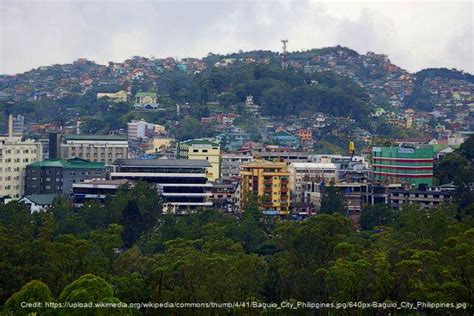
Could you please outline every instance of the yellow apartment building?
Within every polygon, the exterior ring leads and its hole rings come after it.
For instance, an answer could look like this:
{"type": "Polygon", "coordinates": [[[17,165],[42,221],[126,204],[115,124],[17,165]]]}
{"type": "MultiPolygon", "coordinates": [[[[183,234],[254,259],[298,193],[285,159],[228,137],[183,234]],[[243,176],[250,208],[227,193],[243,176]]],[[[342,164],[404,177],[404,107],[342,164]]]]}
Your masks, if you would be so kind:
{"type": "Polygon", "coordinates": [[[289,179],[290,175],[286,162],[274,162],[262,160],[255,160],[255,161],[247,163],[241,165],[241,169],[240,174],[241,178],[240,201],[244,201],[246,196],[253,194],[263,199],[263,204],[264,212],[276,212],[274,214],[286,215],[289,214],[290,202],[290,188],[289,179]]]}

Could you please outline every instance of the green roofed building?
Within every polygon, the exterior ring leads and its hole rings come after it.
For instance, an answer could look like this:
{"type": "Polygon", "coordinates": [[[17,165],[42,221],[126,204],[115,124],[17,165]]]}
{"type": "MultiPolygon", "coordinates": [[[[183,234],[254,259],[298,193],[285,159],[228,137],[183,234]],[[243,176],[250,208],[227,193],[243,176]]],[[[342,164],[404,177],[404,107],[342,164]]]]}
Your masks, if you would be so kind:
{"type": "Polygon", "coordinates": [[[25,194],[29,195],[34,194],[62,194],[67,195],[72,193],[72,187],[73,183],[81,182],[86,179],[105,178],[105,164],[102,162],[93,162],[79,158],[65,159],[39,161],[26,166],[25,179],[25,194]]]}
{"type": "Polygon", "coordinates": [[[386,147],[374,147],[372,151],[373,155],[372,160],[372,169],[375,180],[387,181],[393,183],[402,182],[409,183],[416,186],[423,185],[431,186],[433,183],[433,161],[434,151],[432,145],[414,145],[416,146],[386,147]]]}
{"type": "Polygon", "coordinates": [[[180,142],[177,145],[177,159],[189,159],[206,160],[210,163],[211,167],[207,169],[208,171],[208,178],[210,181],[214,181],[220,177],[220,144],[216,142],[210,140],[204,139],[194,139],[180,142]]]}

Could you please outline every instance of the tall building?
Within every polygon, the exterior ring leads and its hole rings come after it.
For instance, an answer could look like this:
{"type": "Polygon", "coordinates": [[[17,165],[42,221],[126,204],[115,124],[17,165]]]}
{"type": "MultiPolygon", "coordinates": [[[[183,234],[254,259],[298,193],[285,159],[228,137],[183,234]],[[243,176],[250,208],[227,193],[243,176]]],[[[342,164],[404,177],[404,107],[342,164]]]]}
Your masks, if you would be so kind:
{"type": "Polygon", "coordinates": [[[244,203],[248,195],[254,195],[263,198],[263,206],[265,214],[280,215],[285,215],[289,214],[290,200],[290,193],[289,178],[290,174],[288,170],[287,163],[283,162],[272,162],[261,160],[257,160],[252,162],[246,163],[241,165],[241,170],[240,174],[241,178],[240,199],[241,203],[244,203]]]}
{"type": "Polygon", "coordinates": [[[411,145],[410,147],[406,146],[394,147],[374,147],[372,151],[373,157],[372,167],[373,171],[374,179],[389,182],[406,182],[416,186],[423,185],[432,186],[433,180],[433,160],[434,153],[432,145],[411,145]]]}
{"type": "Polygon", "coordinates": [[[32,140],[28,140],[22,141],[21,138],[11,136],[14,128],[10,128],[10,137],[0,137],[0,197],[4,197],[8,196],[14,199],[18,199],[21,198],[24,192],[24,175],[26,165],[32,162],[38,161],[42,159],[42,148],[41,144],[32,140]]]}
{"type": "Polygon", "coordinates": [[[220,177],[220,144],[216,142],[211,141],[204,139],[195,139],[181,142],[177,143],[177,158],[179,159],[202,160],[206,160],[210,163],[210,167],[208,169],[208,177],[210,181],[214,181],[220,177]]]}
{"type": "Polygon", "coordinates": [[[200,207],[213,206],[209,200],[212,195],[212,184],[208,180],[206,169],[210,167],[209,161],[203,160],[187,160],[165,159],[148,160],[132,159],[118,159],[113,171],[110,175],[113,180],[117,179],[140,180],[156,184],[159,193],[165,201],[164,212],[173,213],[186,213],[200,207]]]}
{"type": "Polygon", "coordinates": [[[79,158],[96,162],[103,162],[107,165],[111,165],[116,159],[123,159],[128,157],[128,143],[127,138],[123,136],[112,135],[65,135],[63,142],[61,145],[61,158],[66,159],[78,157],[79,158]]]}
{"type": "MultiPolygon", "coordinates": [[[[17,137],[21,137],[23,136],[24,128],[25,128],[24,121],[24,116],[23,116],[19,114],[14,117],[11,113],[9,116],[9,128],[11,125],[11,130],[12,136],[17,137]]],[[[10,127],[9,129],[9,135],[10,133],[10,127]]]]}
{"type": "Polygon", "coordinates": [[[93,162],[77,158],[73,158],[66,160],[53,160],[37,161],[26,166],[25,183],[25,194],[63,194],[67,195],[72,193],[73,184],[88,179],[105,178],[105,166],[103,162],[93,162]]]}
{"type": "Polygon", "coordinates": [[[337,168],[335,164],[331,163],[298,162],[292,162],[288,167],[290,175],[291,203],[307,203],[311,202],[316,204],[320,198],[320,191],[315,189],[323,183],[327,184],[331,183],[335,183],[338,181],[337,174],[337,168]]]}
{"type": "Polygon", "coordinates": [[[62,135],[58,132],[50,132],[49,135],[49,150],[48,159],[60,159],[61,155],[61,147],[62,135]]]}

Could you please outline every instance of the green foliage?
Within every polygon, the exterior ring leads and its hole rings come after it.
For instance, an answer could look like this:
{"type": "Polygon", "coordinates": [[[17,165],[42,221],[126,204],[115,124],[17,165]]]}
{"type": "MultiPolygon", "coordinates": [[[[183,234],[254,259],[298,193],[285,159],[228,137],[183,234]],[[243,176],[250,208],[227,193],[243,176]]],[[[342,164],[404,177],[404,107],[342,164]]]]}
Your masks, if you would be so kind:
{"type": "Polygon", "coordinates": [[[33,280],[25,285],[17,292],[12,295],[6,302],[4,306],[4,314],[12,313],[14,315],[26,315],[30,313],[37,313],[44,312],[44,306],[39,306],[35,308],[22,307],[22,303],[35,303],[40,302],[43,304],[46,302],[54,302],[51,292],[47,285],[42,282],[37,280],[33,280]]]}
{"type": "Polygon", "coordinates": [[[392,210],[389,206],[385,205],[372,205],[370,206],[364,207],[361,213],[359,221],[361,228],[367,230],[371,229],[376,226],[385,226],[393,221],[396,215],[394,210],[392,210]]]}
{"type": "Polygon", "coordinates": [[[335,213],[346,214],[346,207],[344,198],[342,192],[336,186],[330,185],[332,186],[324,186],[321,199],[321,205],[320,212],[324,214],[330,214],[335,213]]]}
{"type": "MultiPolygon", "coordinates": [[[[347,217],[336,211],[344,204],[334,203],[339,192],[328,187],[325,206],[331,214],[321,214],[304,221],[270,220],[261,213],[261,201],[253,195],[242,201],[245,212],[239,216],[230,216],[211,209],[203,209],[185,216],[163,215],[156,190],[143,182],[131,188],[124,186],[113,200],[100,207],[96,205],[76,211],[66,201],[58,199],[51,210],[43,213],[30,214],[22,205],[15,203],[0,206],[0,300],[5,303],[4,312],[22,313],[16,307],[21,301],[96,302],[138,302],[142,301],[217,302],[254,300],[266,302],[279,302],[287,300],[332,302],[351,301],[390,301],[473,302],[474,266],[474,236],[472,216],[459,216],[459,204],[441,206],[437,209],[428,210],[412,205],[397,212],[380,206],[366,207],[361,214],[362,232],[355,231],[347,217]],[[93,212],[101,213],[94,219],[93,212]]],[[[114,314],[131,312],[123,309],[78,309],[60,311],[64,314],[114,314]]],[[[191,313],[199,310],[186,310],[191,313]]]]}

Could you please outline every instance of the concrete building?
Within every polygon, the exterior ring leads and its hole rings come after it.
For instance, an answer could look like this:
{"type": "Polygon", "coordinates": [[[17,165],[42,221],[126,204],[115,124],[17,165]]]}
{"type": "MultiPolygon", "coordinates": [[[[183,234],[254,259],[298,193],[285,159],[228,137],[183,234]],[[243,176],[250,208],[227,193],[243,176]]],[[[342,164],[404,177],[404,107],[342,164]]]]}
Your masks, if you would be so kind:
{"type": "Polygon", "coordinates": [[[134,140],[148,138],[152,138],[157,135],[159,135],[165,132],[165,127],[161,125],[145,122],[147,121],[141,120],[133,120],[127,124],[127,135],[129,140],[134,140]]]}
{"type": "Polygon", "coordinates": [[[254,156],[249,155],[227,154],[221,154],[221,178],[226,179],[236,179],[240,177],[240,166],[244,163],[251,162],[254,156]]]}
{"type": "Polygon", "coordinates": [[[388,204],[394,208],[399,209],[405,206],[413,204],[417,204],[423,208],[435,208],[443,203],[447,203],[452,201],[454,192],[446,190],[442,190],[441,188],[428,188],[428,190],[395,190],[389,191],[388,204]]]}
{"type": "Polygon", "coordinates": [[[308,162],[309,158],[308,154],[304,152],[286,151],[252,151],[253,156],[269,161],[284,161],[289,163],[294,162],[308,162]]]}
{"type": "Polygon", "coordinates": [[[107,165],[111,165],[116,159],[123,159],[128,157],[128,142],[126,137],[113,135],[114,136],[106,135],[66,135],[61,145],[61,158],[66,159],[78,157],[79,158],[96,162],[103,162],[107,165]]]}
{"type": "Polygon", "coordinates": [[[105,177],[105,166],[103,162],[93,162],[77,158],[73,158],[66,160],[55,160],[37,161],[26,166],[25,179],[25,194],[62,194],[67,195],[72,193],[73,184],[88,179],[101,178],[105,177]]]}
{"type": "Polygon", "coordinates": [[[0,137],[0,197],[6,197],[8,196],[13,199],[18,199],[22,197],[24,193],[24,175],[26,165],[42,159],[42,147],[41,143],[30,140],[21,141],[21,138],[13,136],[13,125],[10,121],[9,128],[9,136],[5,137],[0,137]]]}
{"type": "Polygon", "coordinates": [[[319,186],[323,183],[327,184],[332,183],[336,183],[338,180],[336,170],[336,165],[332,163],[321,163],[299,162],[292,162],[288,167],[290,175],[291,203],[307,203],[311,202],[317,205],[320,201],[319,190],[315,190],[315,187],[319,186]]]}
{"type": "Polygon", "coordinates": [[[220,144],[206,139],[194,139],[181,142],[177,143],[177,150],[176,157],[179,159],[202,160],[207,160],[210,164],[210,168],[208,168],[208,177],[210,181],[214,181],[220,177],[220,144]]]}
{"type": "Polygon", "coordinates": [[[116,102],[127,102],[127,92],[123,90],[113,93],[97,93],[97,99],[100,99],[106,97],[110,99],[111,101],[116,102]]]}
{"type": "Polygon", "coordinates": [[[290,174],[286,162],[272,162],[261,160],[257,160],[249,163],[242,164],[240,173],[241,179],[240,198],[241,204],[245,203],[246,198],[250,195],[254,195],[264,199],[263,203],[264,214],[273,215],[288,215],[290,207],[290,193],[289,178],[290,174]]]}
{"type": "Polygon", "coordinates": [[[121,186],[129,183],[129,180],[125,179],[108,180],[104,179],[92,179],[88,180],[84,180],[83,182],[74,183],[72,186],[72,197],[73,203],[75,207],[82,207],[86,202],[94,200],[104,204],[106,198],[108,197],[112,198],[115,197],[117,191],[121,186]]]}
{"type": "Polygon", "coordinates": [[[173,159],[139,160],[137,159],[118,159],[110,175],[112,180],[118,179],[137,180],[142,180],[147,182],[156,184],[158,193],[162,196],[165,201],[163,211],[169,213],[186,213],[194,210],[200,207],[208,207],[213,205],[210,201],[212,185],[208,180],[207,169],[211,167],[207,160],[173,159]]]}
{"type": "Polygon", "coordinates": [[[411,146],[389,147],[374,147],[372,151],[373,155],[373,160],[372,167],[374,179],[377,180],[392,182],[405,182],[415,186],[424,185],[432,186],[433,180],[433,157],[434,155],[433,146],[429,145],[409,145],[411,146]]]}
{"type": "Polygon", "coordinates": [[[12,126],[12,136],[17,137],[22,137],[25,129],[24,116],[23,116],[19,114],[16,116],[14,117],[11,113],[9,116],[9,126],[12,126]]]}

